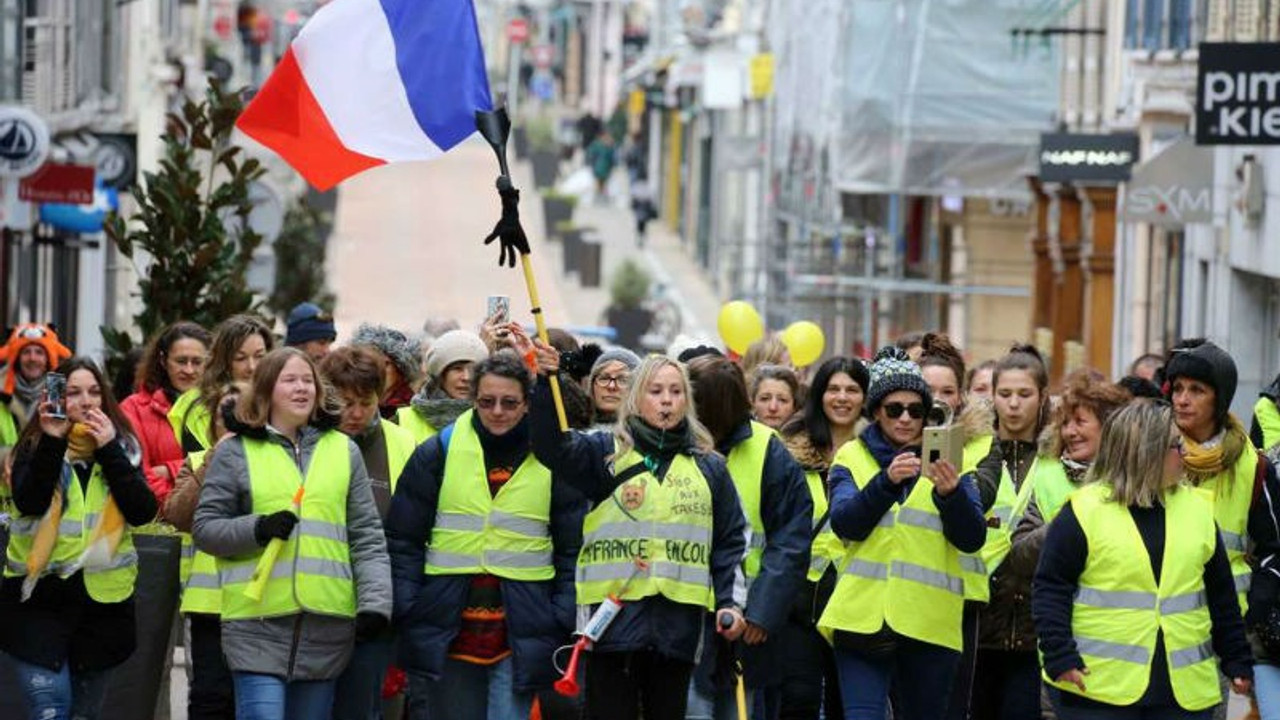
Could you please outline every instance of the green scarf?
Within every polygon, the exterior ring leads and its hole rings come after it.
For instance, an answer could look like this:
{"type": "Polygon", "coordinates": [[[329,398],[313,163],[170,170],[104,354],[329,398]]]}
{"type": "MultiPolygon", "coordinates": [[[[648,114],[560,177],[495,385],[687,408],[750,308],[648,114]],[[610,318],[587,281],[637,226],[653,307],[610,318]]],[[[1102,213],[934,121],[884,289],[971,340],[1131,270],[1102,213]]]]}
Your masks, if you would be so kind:
{"type": "Polygon", "coordinates": [[[637,417],[630,417],[627,422],[628,428],[633,438],[635,450],[643,456],[646,467],[652,472],[657,473],[659,468],[666,467],[676,455],[689,452],[694,447],[693,438],[687,420],[683,420],[676,426],[668,430],[657,429],[637,417]]]}

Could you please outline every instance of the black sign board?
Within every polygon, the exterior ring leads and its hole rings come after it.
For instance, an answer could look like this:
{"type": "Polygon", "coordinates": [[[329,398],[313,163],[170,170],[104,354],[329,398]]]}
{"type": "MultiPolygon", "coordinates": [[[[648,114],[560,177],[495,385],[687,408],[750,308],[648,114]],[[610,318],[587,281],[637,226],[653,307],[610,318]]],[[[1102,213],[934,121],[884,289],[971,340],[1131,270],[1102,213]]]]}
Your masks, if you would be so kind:
{"type": "Polygon", "coordinates": [[[1263,145],[1280,144],[1280,43],[1202,43],[1199,47],[1199,61],[1196,100],[1196,143],[1202,145],[1263,145]]]}
{"type": "Polygon", "coordinates": [[[1131,168],[1138,159],[1139,141],[1137,134],[1123,133],[1105,135],[1095,134],[1047,133],[1041,135],[1039,158],[1039,177],[1042,182],[1084,182],[1118,183],[1129,179],[1131,168]]]}

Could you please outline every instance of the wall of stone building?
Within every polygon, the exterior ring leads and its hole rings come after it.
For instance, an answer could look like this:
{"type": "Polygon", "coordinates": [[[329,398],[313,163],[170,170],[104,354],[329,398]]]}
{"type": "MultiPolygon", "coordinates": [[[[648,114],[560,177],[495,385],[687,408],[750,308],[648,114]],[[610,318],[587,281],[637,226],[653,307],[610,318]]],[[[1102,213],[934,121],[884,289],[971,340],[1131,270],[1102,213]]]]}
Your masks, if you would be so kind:
{"type": "Polygon", "coordinates": [[[1029,203],[980,200],[966,201],[962,224],[966,258],[963,285],[1026,288],[1028,294],[1024,297],[973,294],[965,298],[963,346],[968,360],[973,364],[1003,355],[1013,342],[1029,342],[1031,335],[1032,308],[1030,296],[1034,266],[1028,240],[1034,226],[1033,206],[1029,203]]]}

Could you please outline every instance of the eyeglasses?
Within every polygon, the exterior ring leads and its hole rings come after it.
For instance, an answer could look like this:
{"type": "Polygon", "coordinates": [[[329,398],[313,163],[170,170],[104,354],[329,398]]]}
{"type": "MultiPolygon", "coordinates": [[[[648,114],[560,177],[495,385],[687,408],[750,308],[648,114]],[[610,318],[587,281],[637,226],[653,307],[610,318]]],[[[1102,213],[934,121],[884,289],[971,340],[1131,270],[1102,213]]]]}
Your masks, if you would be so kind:
{"type": "Polygon", "coordinates": [[[597,375],[594,381],[596,386],[604,388],[612,386],[618,388],[624,388],[628,387],[631,379],[630,375],[623,375],[614,376],[604,375],[597,375]]]}
{"type": "Polygon", "coordinates": [[[926,409],[923,403],[916,403],[906,404],[894,402],[892,403],[887,403],[882,406],[885,413],[890,419],[899,419],[905,411],[911,419],[922,419],[926,413],[926,409]]]}
{"type": "Polygon", "coordinates": [[[518,409],[523,405],[524,401],[518,398],[508,397],[497,398],[491,397],[478,397],[475,402],[476,406],[484,410],[491,410],[500,405],[503,410],[508,411],[513,411],[518,409]]]}

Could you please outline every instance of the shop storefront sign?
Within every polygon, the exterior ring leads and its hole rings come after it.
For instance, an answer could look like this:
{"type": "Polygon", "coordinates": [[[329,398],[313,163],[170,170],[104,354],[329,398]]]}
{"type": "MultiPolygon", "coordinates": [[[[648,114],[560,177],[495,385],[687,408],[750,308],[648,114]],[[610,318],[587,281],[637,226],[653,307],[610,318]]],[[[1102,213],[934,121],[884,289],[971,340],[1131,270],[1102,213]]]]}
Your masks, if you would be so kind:
{"type": "Polygon", "coordinates": [[[1128,179],[1133,165],[1138,159],[1139,144],[1137,135],[1131,133],[1103,134],[1042,133],[1039,157],[1040,177],[1041,182],[1086,182],[1119,183],[1128,179]]]}
{"type": "Polygon", "coordinates": [[[1199,48],[1198,77],[1196,100],[1196,143],[1202,145],[1259,145],[1280,144],[1280,43],[1202,43],[1199,48]]]}
{"type": "Polygon", "coordinates": [[[1166,227],[1179,227],[1192,223],[1211,223],[1213,218],[1212,151],[1195,145],[1189,137],[1171,145],[1134,170],[1132,179],[1127,186],[1121,213],[1121,221],[1149,223],[1166,227]]]}
{"type": "Polygon", "coordinates": [[[41,117],[28,108],[19,106],[0,106],[0,177],[22,178],[33,174],[43,165],[48,156],[50,148],[50,137],[48,125],[41,117]]]}

